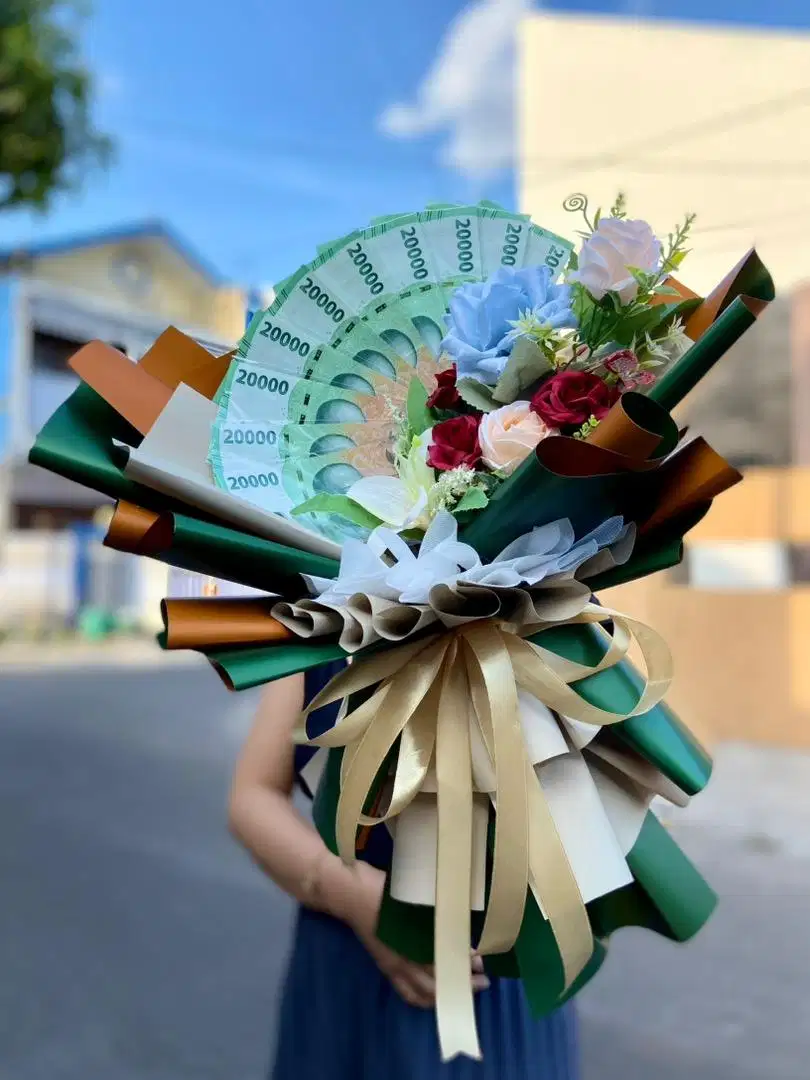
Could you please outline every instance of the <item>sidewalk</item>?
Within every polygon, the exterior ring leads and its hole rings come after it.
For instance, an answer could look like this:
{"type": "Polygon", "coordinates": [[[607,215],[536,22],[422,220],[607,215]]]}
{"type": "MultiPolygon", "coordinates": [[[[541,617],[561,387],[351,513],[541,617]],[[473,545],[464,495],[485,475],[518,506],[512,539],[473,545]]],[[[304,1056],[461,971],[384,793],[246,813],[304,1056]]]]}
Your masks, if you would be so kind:
{"type": "Polygon", "coordinates": [[[790,859],[810,860],[810,752],[782,747],[729,742],[713,747],[714,771],[708,787],[683,811],[667,806],[664,816],[684,841],[711,832],[730,849],[741,849],[761,855],[780,855],[790,859]]]}
{"type": "Polygon", "coordinates": [[[200,655],[187,651],[167,652],[161,649],[154,640],[134,638],[93,642],[80,641],[35,643],[29,642],[11,642],[0,644],[0,674],[56,670],[67,668],[93,669],[98,668],[156,668],[200,666],[206,662],[200,655]]]}

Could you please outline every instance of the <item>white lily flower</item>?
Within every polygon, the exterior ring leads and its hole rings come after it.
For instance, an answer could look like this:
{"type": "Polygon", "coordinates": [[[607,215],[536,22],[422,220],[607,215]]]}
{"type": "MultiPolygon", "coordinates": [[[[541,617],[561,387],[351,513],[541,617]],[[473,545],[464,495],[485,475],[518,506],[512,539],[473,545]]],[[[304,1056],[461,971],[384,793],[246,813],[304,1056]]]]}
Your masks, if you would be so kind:
{"type": "Polygon", "coordinates": [[[429,523],[428,506],[429,493],[435,482],[435,472],[427,463],[427,453],[431,442],[432,428],[413,438],[410,453],[399,461],[399,476],[375,476],[363,477],[350,487],[346,494],[352,500],[395,530],[414,528],[426,529],[429,523]]]}

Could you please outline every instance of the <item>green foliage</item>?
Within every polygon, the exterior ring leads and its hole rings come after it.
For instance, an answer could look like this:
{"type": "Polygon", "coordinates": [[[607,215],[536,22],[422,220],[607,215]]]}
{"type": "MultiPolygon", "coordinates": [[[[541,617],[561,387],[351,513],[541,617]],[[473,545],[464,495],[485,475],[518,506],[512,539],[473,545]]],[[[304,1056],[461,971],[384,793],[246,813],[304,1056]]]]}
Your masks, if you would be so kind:
{"type": "Polygon", "coordinates": [[[662,266],[662,276],[666,276],[674,271],[682,264],[688,253],[685,245],[696,217],[695,213],[688,213],[681,224],[676,227],[673,233],[668,234],[667,250],[664,256],[662,266]]]}
{"type": "Polygon", "coordinates": [[[89,165],[105,162],[110,151],[110,142],[94,130],[89,113],[91,81],[79,58],[76,40],[77,5],[69,0],[0,0],[0,210],[25,205],[45,210],[55,192],[74,187],[89,165]]]}
{"type": "Polygon", "coordinates": [[[325,513],[338,515],[359,526],[372,530],[381,524],[381,520],[345,495],[323,493],[319,493],[292,510],[293,517],[309,513],[325,513]]]}
{"type": "Polygon", "coordinates": [[[427,406],[428,393],[421,380],[414,376],[411,380],[408,388],[407,403],[407,417],[408,425],[413,435],[420,435],[434,425],[434,421],[430,410],[427,406]]]}
{"type": "Polygon", "coordinates": [[[493,392],[494,403],[510,403],[519,399],[522,392],[553,370],[552,364],[538,342],[526,337],[521,337],[516,340],[504,370],[493,392]]]}
{"type": "Polygon", "coordinates": [[[478,486],[471,486],[464,494],[455,507],[454,512],[459,513],[476,510],[484,509],[488,504],[489,498],[485,490],[478,486]]]}
{"type": "Polygon", "coordinates": [[[457,389],[463,401],[472,408],[484,412],[491,412],[500,407],[500,403],[495,402],[493,396],[493,388],[470,377],[466,377],[457,380],[457,389]]]}

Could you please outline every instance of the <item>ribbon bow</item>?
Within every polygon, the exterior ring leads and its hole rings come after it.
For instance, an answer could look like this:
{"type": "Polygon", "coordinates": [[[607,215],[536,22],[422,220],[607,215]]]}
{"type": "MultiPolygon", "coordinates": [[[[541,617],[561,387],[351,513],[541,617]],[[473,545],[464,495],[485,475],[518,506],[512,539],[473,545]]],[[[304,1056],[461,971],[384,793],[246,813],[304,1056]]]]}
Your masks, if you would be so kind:
{"type": "Polygon", "coordinates": [[[566,659],[526,639],[495,620],[480,620],[362,659],[336,676],[312,701],[303,715],[374,686],[373,693],[323,734],[310,740],[304,728],[296,733],[297,742],[328,748],[345,747],[335,824],[338,852],[347,865],[355,862],[357,827],[380,824],[402,812],[419,792],[434,761],[439,815],[435,912],[436,1011],[443,1061],[460,1054],[480,1059],[469,967],[473,828],[473,770],[471,752],[471,725],[476,725],[494,770],[496,811],[489,896],[478,951],[483,955],[510,951],[518,937],[529,887],[552,930],[561,958],[567,990],[592,956],[593,938],[585,905],[525,745],[519,713],[518,688],[525,690],[558,714],[589,724],[606,726],[649,711],[664,697],[672,677],[671,655],[663,639],[652,629],[613,610],[588,603],[580,614],[562,624],[613,622],[613,633],[608,649],[597,666],[586,666],[566,659]],[[620,662],[635,639],[648,674],[640,698],[631,712],[616,714],[588,704],[570,685],[620,662]],[[363,813],[369,794],[397,739],[399,743],[392,793],[387,808],[375,817],[363,813]]]}

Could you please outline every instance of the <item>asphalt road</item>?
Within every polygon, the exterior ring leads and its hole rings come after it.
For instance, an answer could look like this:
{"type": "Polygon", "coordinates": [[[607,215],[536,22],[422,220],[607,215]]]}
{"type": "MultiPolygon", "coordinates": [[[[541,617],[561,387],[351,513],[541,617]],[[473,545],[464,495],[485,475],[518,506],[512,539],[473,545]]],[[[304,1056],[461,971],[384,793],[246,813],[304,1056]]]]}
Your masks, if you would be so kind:
{"type": "MultiPolygon", "coordinates": [[[[250,718],[251,698],[228,696],[208,668],[191,670],[71,672],[0,676],[0,1080],[262,1080],[273,1036],[274,1010],[289,937],[290,905],[233,846],[223,827],[229,770],[250,718]]],[[[580,999],[586,1080],[806,1080],[810,1055],[810,933],[807,928],[810,861],[769,837],[702,824],[684,832],[684,842],[721,892],[722,911],[695,943],[682,949],[630,930],[615,942],[607,968],[580,999]]]]}

